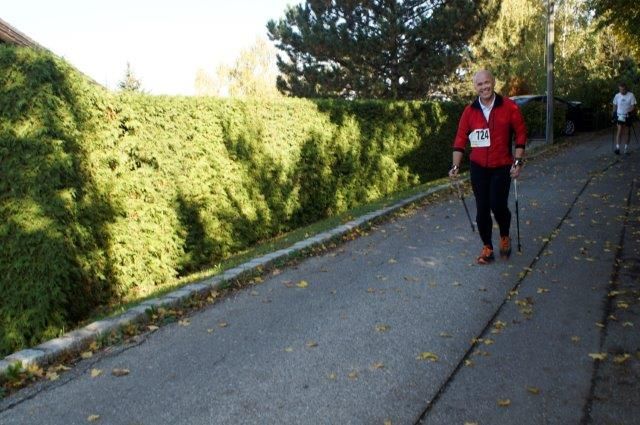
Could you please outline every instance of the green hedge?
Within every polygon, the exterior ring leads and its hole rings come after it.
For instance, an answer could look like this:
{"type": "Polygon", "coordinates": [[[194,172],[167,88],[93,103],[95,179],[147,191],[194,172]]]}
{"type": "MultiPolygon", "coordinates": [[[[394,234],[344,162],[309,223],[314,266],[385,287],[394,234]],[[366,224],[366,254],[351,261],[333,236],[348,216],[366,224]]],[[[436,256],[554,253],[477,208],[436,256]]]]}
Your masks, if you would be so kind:
{"type": "Polygon", "coordinates": [[[108,235],[105,228],[106,220],[114,214],[109,205],[108,194],[100,186],[92,174],[88,155],[95,147],[95,141],[105,134],[98,107],[107,96],[50,55],[29,50],[0,47],[0,247],[0,353],[4,353],[56,335],[67,325],[83,318],[96,304],[111,298],[110,266],[105,251],[108,235]]]}
{"type": "Polygon", "coordinates": [[[450,162],[450,146],[462,105],[412,102],[276,100],[270,101],[248,101],[110,93],[86,80],[63,61],[45,52],[0,46],[0,242],[3,248],[0,254],[0,353],[5,354],[58,334],[87,317],[97,307],[123,297],[131,298],[187,273],[210,266],[256,242],[445,174],[450,162]]]}

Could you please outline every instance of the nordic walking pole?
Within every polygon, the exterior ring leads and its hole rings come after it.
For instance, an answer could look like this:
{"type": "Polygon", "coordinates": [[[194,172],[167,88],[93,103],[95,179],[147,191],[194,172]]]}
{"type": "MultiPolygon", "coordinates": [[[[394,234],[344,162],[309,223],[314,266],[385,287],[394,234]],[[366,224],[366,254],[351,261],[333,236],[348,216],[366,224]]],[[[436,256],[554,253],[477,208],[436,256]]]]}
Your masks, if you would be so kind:
{"type": "Polygon", "coordinates": [[[521,249],[520,229],[519,216],[519,208],[518,197],[517,182],[517,178],[512,181],[514,181],[515,203],[516,214],[517,232],[517,238],[518,252],[522,252],[521,249]]]}
{"type": "Polygon", "coordinates": [[[454,185],[456,186],[458,193],[463,205],[470,224],[472,229],[472,232],[475,232],[475,227],[472,220],[463,195],[459,183],[456,179],[454,185]]]}

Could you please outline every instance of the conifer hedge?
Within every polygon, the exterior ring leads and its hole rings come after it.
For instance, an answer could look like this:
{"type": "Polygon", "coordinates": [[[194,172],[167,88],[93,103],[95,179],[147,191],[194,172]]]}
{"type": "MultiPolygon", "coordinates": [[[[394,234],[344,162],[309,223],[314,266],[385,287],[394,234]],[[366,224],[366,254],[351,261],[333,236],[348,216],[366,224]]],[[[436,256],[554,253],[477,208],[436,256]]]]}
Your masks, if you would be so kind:
{"type": "Polygon", "coordinates": [[[96,308],[214,264],[256,242],[446,174],[450,163],[450,146],[463,105],[451,103],[282,99],[244,101],[212,98],[153,96],[139,93],[113,94],[94,84],[63,61],[44,51],[0,46],[0,350],[3,355],[57,335],[87,317],[96,308]]]}

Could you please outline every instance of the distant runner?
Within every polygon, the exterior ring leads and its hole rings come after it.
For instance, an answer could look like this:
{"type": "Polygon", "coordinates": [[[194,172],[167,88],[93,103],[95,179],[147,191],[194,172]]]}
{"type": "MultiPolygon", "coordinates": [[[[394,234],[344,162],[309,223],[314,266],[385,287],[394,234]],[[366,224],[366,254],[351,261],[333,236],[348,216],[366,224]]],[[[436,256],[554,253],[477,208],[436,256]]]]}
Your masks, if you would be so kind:
{"type": "Polygon", "coordinates": [[[633,93],[629,91],[627,85],[623,82],[619,82],[619,91],[614,97],[613,102],[613,110],[614,120],[617,125],[617,129],[615,154],[620,155],[620,143],[621,139],[624,139],[624,153],[628,155],[628,147],[630,139],[630,128],[633,122],[633,115],[635,111],[637,102],[633,93]]]}
{"type": "Polygon", "coordinates": [[[471,145],[470,164],[471,182],[476,202],[477,215],[476,220],[483,245],[481,253],[477,258],[477,264],[488,264],[495,260],[493,249],[492,236],[493,222],[491,216],[492,211],[500,231],[500,253],[503,258],[509,258],[512,251],[510,233],[511,213],[508,207],[508,200],[511,178],[518,178],[524,162],[524,153],[527,136],[525,122],[518,106],[510,99],[495,93],[495,79],[488,70],[480,70],[473,76],[473,84],[479,98],[465,108],[460,119],[456,136],[453,145],[452,167],[448,175],[455,179],[458,175],[461,161],[467,144],[471,145]],[[515,158],[512,153],[512,137],[515,133],[515,158]]]}

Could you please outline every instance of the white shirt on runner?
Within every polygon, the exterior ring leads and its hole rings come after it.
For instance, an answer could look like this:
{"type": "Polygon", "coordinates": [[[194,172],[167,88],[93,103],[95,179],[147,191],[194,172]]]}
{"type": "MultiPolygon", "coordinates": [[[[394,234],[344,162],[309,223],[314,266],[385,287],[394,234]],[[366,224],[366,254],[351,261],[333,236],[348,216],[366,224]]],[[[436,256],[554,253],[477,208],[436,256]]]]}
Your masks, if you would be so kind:
{"type": "Polygon", "coordinates": [[[496,97],[494,93],[493,99],[490,105],[489,106],[485,106],[480,99],[478,99],[483,113],[487,122],[489,121],[489,119],[490,113],[495,103],[495,101],[496,97]]]}
{"type": "Polygon", "coordinates": [[[617,93],[614,97],[613,101],[613,105],[616,105],[616,112],[618,116],[626,117],[636,104],[636,98],[632,92],[629,91],[625,94],[617,93]]]}

